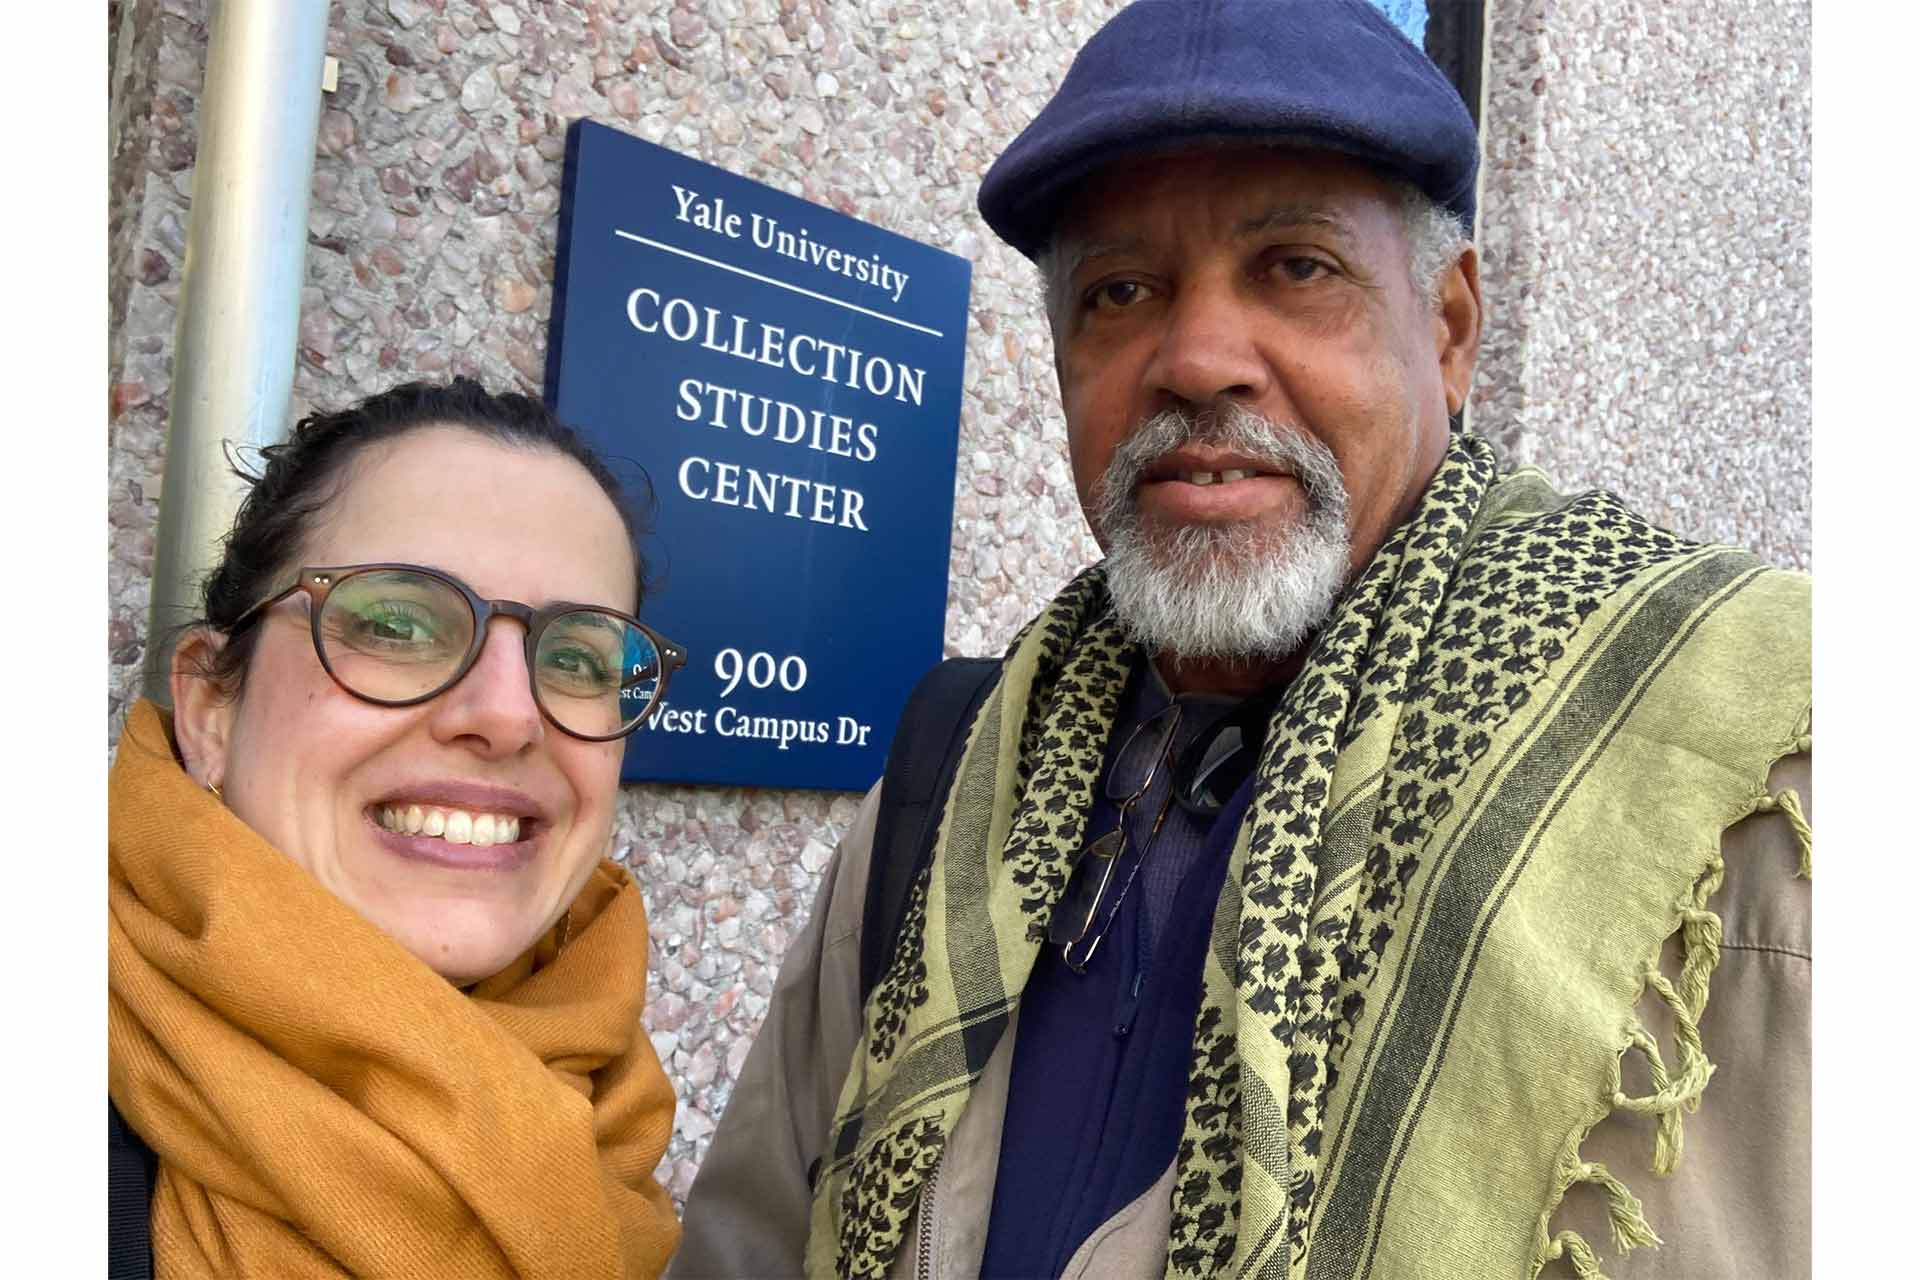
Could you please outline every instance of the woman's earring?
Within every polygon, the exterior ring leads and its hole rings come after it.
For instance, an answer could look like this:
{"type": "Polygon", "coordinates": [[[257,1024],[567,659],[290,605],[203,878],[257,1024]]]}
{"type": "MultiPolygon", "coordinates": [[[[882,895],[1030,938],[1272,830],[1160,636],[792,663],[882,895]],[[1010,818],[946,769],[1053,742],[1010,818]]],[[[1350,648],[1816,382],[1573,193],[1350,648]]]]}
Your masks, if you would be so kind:
{"type": "Polygon", "coordinates": [[[205,789],[224,804],[224,798],[220,786],[216,783],[212,781],[207,781],[204,785],[205,789]]]}

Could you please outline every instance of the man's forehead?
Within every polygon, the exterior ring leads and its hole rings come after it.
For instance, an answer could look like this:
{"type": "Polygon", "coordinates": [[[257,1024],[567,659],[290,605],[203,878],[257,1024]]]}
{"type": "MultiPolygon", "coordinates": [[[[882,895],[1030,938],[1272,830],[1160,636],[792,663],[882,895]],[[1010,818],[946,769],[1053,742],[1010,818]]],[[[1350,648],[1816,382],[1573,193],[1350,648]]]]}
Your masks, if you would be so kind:
{"type": "Polygon", "coordinates": [[[1215,234],[1241,238],[1292,228],[1313,229],[1344,238],[1358,238],[1364,225],[1378,221],[1377,214],[1397,208],[1399,193],[1367,166],[1338,155],[1289,149],[1207,148],[1120,161],[1095,173],[1073,194],[1056,229],[1055,250],[1072,249],[1076,258],[1138,245],[1152,235],[1157,225],[1173,222],[1192,230],[1201,218],[1215,234]]]}

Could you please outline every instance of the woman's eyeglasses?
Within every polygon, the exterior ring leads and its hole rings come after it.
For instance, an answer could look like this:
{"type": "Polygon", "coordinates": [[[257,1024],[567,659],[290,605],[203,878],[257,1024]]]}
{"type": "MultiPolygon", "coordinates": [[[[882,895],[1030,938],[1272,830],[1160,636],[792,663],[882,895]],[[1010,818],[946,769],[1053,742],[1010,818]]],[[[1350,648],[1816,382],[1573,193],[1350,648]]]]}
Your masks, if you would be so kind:
{"type": "Polygon", "coordinates": [[[294,585],[248,610],[233,625],[235,635],[296,591],[309,596],[312,641],[323,668],[346,692],[375,705],[401,707],[428,701],[461,681],[483,649],[489,619],[501,615],[521,622],[532,695],[543,715],[564,734],[590,741],[616,740],[636,730],[660,702],[671,674],[686,662],[686,651],[629,615],[606,607],[561,602],[538,608],[510,600],[484,600],[460,580],[438,570],[415,565],[388,563],[327,568],[303,567],[294,585]]]}

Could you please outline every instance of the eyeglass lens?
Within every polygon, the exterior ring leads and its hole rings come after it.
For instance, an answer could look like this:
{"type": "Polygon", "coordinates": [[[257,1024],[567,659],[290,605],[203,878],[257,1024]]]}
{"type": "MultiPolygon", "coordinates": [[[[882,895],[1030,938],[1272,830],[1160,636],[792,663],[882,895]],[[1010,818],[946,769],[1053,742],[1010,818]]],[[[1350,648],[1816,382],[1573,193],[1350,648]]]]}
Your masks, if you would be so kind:
{"type": "Polygon", "coordinates": [[[1105,788],[1107,798],[1119,808],[1119,824],[1094,842],[1082,854],[1049,921],[1048,940],[1065,948],[1067,963],[1078,970],[1091,956],[1090,948],[1076,959],[1074,949],[1096,926],[1102,905],[1128,844],[1126,837],[1127,819],[1133,807],[1149,792],[1170,747],[1181,716],[1178,704],[1170,704],[1137,725],[1109,768],[1105,788]]]}
{"type": "Polygon", "coordinates": [[[1139,724],[1122,747],[1108,771],[1105,786],[1107,798],[1117,806],[1132,806],[1151,790],[1163,762],[1167,756],[1181,717],[1181,707],[1176,703],[1169,703],[1139,724]]]}
{"type": "MultiPolygon", "coordinates": [[[[432,696],[455,682],[474,639],[476,618],[465,595],[436,577],[403,570],[367,570],[340,579],[326,598],[317,629],[326,665],[341,684],[358,695],[380,702],[408,702],[432,696]]],[[[663,664],[649,635],[615,614],[583,608],[549,619],[536,640],[531,675],[534,694],[545,713],[568,732],[597,738],[623,731],[642,719],[657,693],[663,664]]]]}
{"type": "Polygon", "coordinates": [[[1069,880],[1068,886],[1050,918],[1048,934],[1049,941],[1058,946],[1071,947],[1089,932],[1125,847],[1124,815],[1121,826],[1104,834],[1083,852],[1069,880]]]}

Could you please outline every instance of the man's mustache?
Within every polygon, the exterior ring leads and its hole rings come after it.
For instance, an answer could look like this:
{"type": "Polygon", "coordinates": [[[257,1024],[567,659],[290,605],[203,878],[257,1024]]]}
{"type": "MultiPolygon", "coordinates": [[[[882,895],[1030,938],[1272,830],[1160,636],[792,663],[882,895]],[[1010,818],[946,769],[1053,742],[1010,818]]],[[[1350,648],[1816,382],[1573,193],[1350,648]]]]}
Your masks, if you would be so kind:
{"type": "Polygon", "coordinates": [[[1247,458],[1269,472],[1296,477],[1305,489],[1311,510],[1346,516],[1347,496],[1337,459],[1325,445],[1304,432],[1288,428],[1243,405],[1231,402],[1194,409],[1172,406],[1148,418],[1118,446],[1096,489],[1096,510],[1103,529],[1109,519],[1132,515],[1135,490],[1148,469],[1169,454],[1188,445],[1201,444],[1247,458]]]}

